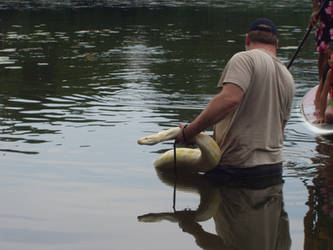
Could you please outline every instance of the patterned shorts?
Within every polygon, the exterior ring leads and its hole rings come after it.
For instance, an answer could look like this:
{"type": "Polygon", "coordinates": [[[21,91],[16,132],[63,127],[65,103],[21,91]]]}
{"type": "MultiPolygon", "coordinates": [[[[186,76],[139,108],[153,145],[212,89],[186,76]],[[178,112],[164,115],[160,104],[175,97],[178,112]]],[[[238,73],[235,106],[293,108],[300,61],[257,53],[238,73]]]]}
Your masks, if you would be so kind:
{"type": "Polygon", "coordinates": [[[317,44],[317,50],[320,52],[326,52],[328,42],[333,41],[333,0],[331,0],[326,3],[326,6],[319,19],[319,21],[315,35],[315,39],[317,44]]]}

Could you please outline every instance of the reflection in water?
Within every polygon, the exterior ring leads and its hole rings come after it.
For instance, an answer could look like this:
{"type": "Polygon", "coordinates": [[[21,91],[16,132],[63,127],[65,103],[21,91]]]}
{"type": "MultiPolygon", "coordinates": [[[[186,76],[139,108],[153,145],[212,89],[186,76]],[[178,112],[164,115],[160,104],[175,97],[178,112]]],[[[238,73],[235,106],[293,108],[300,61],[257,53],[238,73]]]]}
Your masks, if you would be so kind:
{"type": "MultiPolygon", "coordinates": [[[[177,179],[177,190],[184,190],[198,193],[200,196],[200,203],[198,209],[194,211],[189,210],[175,211],[172,213],[150,213],[138,217],[139,221],[144,222],[154,222],[165,220],[178,223],[179,227],[185,232],[191,234],[194,238],[197,245],[203,249],[209,249],[214,250],[221,249],[242,249],[255,250],[290,249],[291,245],[288,216],[283,208],[282,183],[282,177],[278,178],[261,180],[249,183],[242,182],[223,185],[218,185],[206,179],[200,175],[187,175],[183,174],[181,177],[177,179]],[[214,219],[216,234],[206,232],[199,223],[210,219],[214,219]]],[[[172,174],[158,171],[159,178],[168,185],[172,186],[174,179],[172,174]]]]}
{"type": "Polygon", "coordinates": [[[312,184],[308,184],[307,187],[309,195],[307,204],[309,208],[304,220],[304,230],[305,234],[304,249],[307,250],[316,250],[318,249],[333,250],[333,145],[332,141],[317,137],[317,151],[319,155],[311,160],[315,163],[319,163],[317,170],[316,175],[312,180],[312,184]]]}

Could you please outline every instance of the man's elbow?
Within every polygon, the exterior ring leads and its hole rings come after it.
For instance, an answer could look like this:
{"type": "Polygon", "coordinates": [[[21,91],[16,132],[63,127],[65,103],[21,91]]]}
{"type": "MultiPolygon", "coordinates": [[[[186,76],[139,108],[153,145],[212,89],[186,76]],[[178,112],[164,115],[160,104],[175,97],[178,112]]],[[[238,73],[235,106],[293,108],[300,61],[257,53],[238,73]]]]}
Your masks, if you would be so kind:
{"type": "Polygon", "coordinates": [[[232,109],[232,110],[237,108],[241,103],[243,99],[243,92],[240,92],[236,93],[227,97],[227,103],[229,104],[229,108],[232,109]]]}
{"type": "Polygon", "coordinates": [[[219,98],[223,104],[221,105],[226,113],[228,113],[235,110],[240,104],[242,102],[244,94],[243,90],[238,86],[234,84],[226,84],[220,94],[220,98],[219,98]]]}
{"type": "Polygon", "coordinates": [[[242,98],[238,98],[234,96],[227,96],[229,97],[225,97],[223,101],[223,105],[220,107],[224,110],[220,110],[226,115],[230,113],[230,112],[234,112],[239,106],[241,104],[242,98]]]}
{"type": "Polygon", "coordinates": [[[240,93],[240,94],[233,96],[231,101],[233,106],[239,106],[243,99],[243,93],[240,93]]]}
{"type": "Polygon", "coordinates": [[[232,106],[238,106],[241,102],[243,98],[244,94],[243,90],[237,85],[233,84],[226,84],[224,88],[224,91],[222,91],[225,97],[232,106]]]}

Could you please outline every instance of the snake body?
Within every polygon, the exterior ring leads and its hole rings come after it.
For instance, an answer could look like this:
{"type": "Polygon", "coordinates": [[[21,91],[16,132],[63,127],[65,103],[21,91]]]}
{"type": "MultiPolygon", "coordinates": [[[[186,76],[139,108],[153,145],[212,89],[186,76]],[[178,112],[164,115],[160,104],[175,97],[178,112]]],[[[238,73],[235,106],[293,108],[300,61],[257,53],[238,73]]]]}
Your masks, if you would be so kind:
{"type": "MultiPolygon", "coordinates": [[[[188,148],[177,148],[176,151],[177,167],[191,171],[198,172],[206,172],[215,168],[218,164],[221,156],[221,152],[219,147],[216,143],[213,138],[208,135],[204,133],[199,133],[201,134],[196,135],[194,139],[195,144],[198,146],[198,149],[188,148]]],[[[139,139],[137,144],[144,145],[154,145],[161,142],[175,139],[181,130],[179,127],[176,127],[153,134],[139,139]]],[[[156,168],[162,168],[166,169],[174,167],[174,154],[173,150],[169,150],[160,156],[154,163],[156,168]]]]}

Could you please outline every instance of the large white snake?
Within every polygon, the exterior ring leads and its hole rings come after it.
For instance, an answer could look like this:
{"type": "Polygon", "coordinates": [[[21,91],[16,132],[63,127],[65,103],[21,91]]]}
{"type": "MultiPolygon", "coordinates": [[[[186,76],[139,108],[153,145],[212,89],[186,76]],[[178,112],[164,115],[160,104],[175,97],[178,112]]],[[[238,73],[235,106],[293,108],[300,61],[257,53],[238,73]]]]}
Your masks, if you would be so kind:
{"type": "MultiPolygon", "coordinates": [[[[199,133],[201,134],[196,135],[194,139],[195,144],[199,147],[199,149],[187,148],[177,148],[176,153],[177,167],[184,170],[185,169],[191,172],[206,172],[215,168],[218,164],[221,156],[221,152],[219,147],[216,143],[213,138],[208,135],[204,133],[199,133]]],[[[154,145],[161,142],[175,139],[178,134],[182,128],[176,127],[153,134],[139,139],[137,144],[144,145],[154,145]]],[[[156,168],[162,168],[166,169],[170,168],[174,166],[174,154],[173,150],[169,150],[160,156],[154,163],[156,168]]]]}

